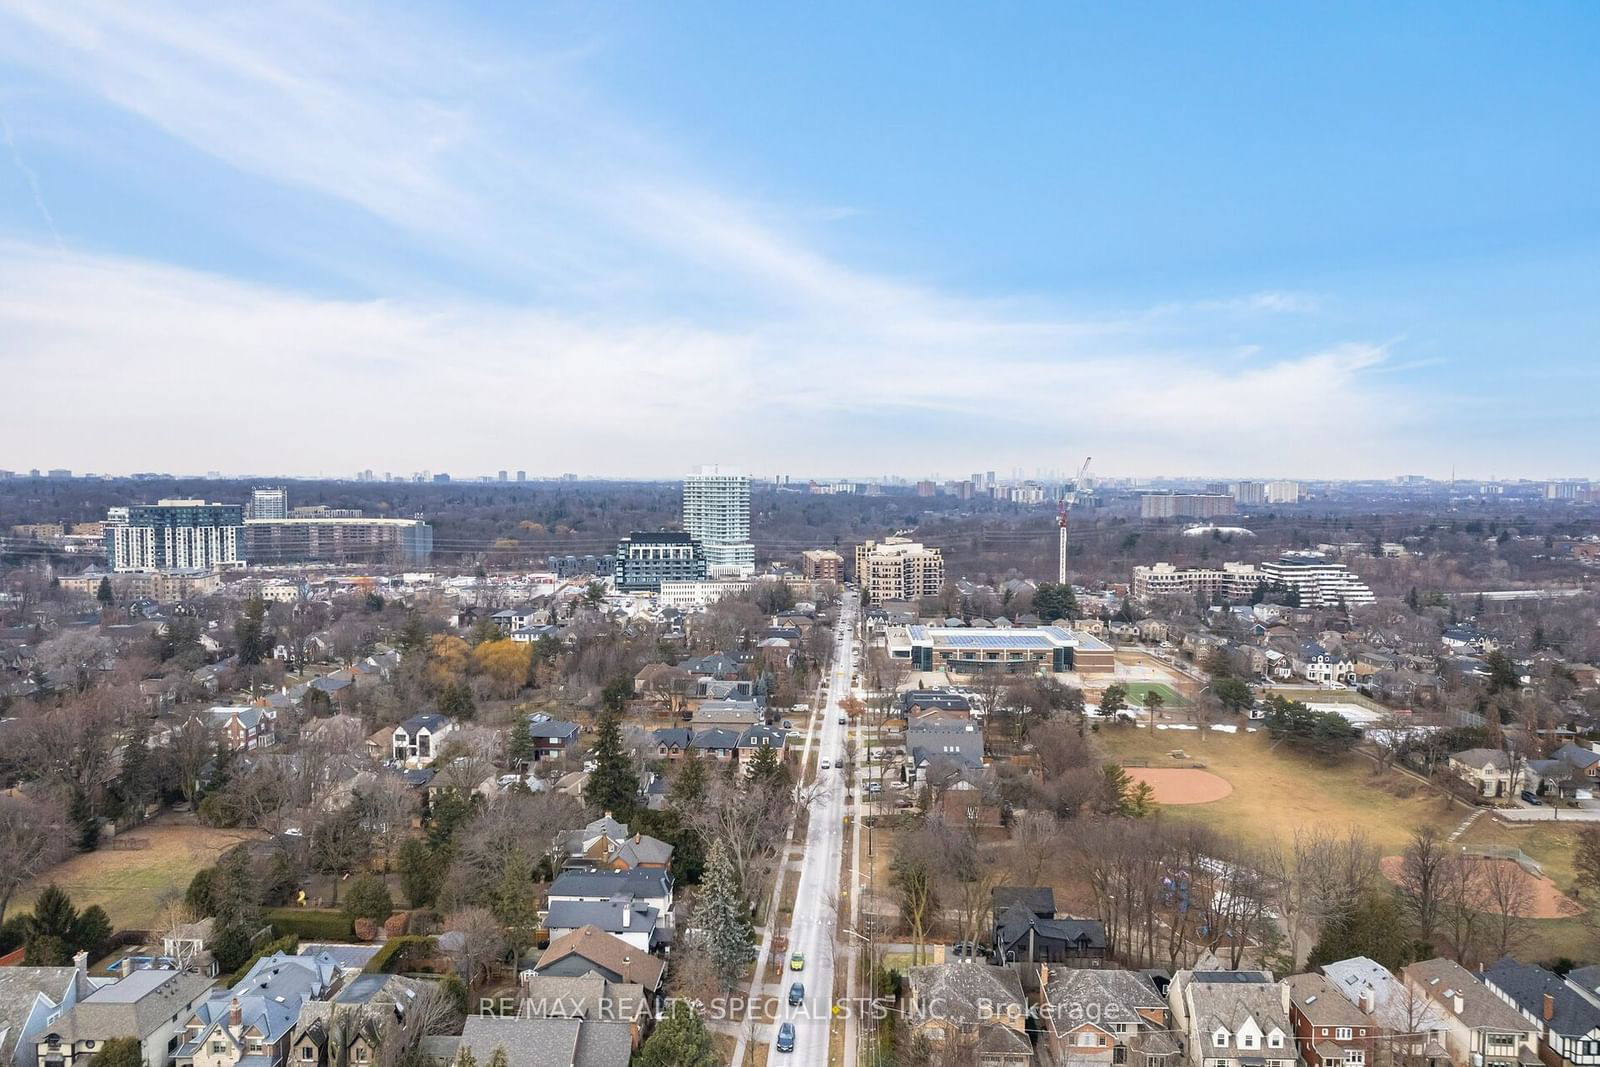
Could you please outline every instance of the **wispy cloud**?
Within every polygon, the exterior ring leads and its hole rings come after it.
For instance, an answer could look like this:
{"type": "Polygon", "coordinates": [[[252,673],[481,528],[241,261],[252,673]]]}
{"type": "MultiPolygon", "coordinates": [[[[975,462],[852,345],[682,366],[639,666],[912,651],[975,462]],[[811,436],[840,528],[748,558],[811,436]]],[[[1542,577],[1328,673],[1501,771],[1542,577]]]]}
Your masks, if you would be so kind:
{"type": "Polygon", "coordinates": [[[37,172],[25,162],[17,146],[12,129],[5,117],[0,114],[0,136],[4,141],[14,166],[28,184],[35,207],[52,236],[57,247],[65,248],[54,218],[43,196],[37,172]]]}
{"type": "MultiPolygon", "coordinates": [[[[617,116],[583,80],[582,46],[563,40],[532,56],[372,9],[204,7],[0,0],[0,57],[129,114],[241,172],[364,213],[435,255],[496,275],[516,299],[439,290],[436,273],[420,266],[415,286],[386,272],[380,301],[341,300],[123,257],[12,245],[0,267],[0,363],[22,386],[23,432],[63,437],[59,407],[42,401],[93,371],[108,410],[74,402],[73,419],[124,410],[119,398],[167,382],[147,403],[153,420],[177,412],[217,450],[209,466],[306,470],[376,465],[493,467],[505,427],[539,427],[528,448],[557,468],[666,474],[704,457],[773,468],[953,470],[979,455],[1052,465],[1057,451],[1081,441],[1105,442],[1106,471],[1192,468],[1195,434],[1206,434],[1209,461],[1264,471],[1350,468],[1351,450],[1331,458],[1311,434],[1354,431],[1377,464],[1389,425],[1420,417],[1396,383],[1378,384],[1383,347],[1337,342],[1288,351],[1270,344],[1241,362],[1252,338],[1210,336],[1202,320],[1316,313],[1320,299],[1285,289],[1086,319],[1031,302],[970,299],[848,265],[804,231],[806,215],[741,198],[617,116]],[[270,463],[237,432],[236,411],[216,409],[214,387],[248,383],[250,406],[318,424],[322,432],[276,437],[270,463]],[[367,443],[358,411],[411,419],[420,409],[441,432],[367,443]],[[794,435],[824,422],[842,434],[807,436],[800,456],[794,435]],[[1293,415],[1295,445],[1266,416],[1293,415]],[[1221,415],[1244,416],[1220,434],[1221,415]]],[[[139,465],[175,465],[153,454],[139,465]]]]}

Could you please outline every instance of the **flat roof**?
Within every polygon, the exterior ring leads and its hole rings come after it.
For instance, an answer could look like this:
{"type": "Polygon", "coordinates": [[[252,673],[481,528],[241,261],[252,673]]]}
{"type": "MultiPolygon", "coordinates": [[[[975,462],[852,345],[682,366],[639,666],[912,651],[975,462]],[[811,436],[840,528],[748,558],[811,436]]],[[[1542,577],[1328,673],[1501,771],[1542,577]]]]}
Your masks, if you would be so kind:
{"type": "Polygon", "coordinates": [[[950,648],[995,649],[1053,649],[1057,647],[1070,647],[1085,651],[1110,651],[1109,645],[1090,635],[1058,626],[1018,627],[982,630],[964,628],[912,625],[906,629],[912,642],[950,648]]]}

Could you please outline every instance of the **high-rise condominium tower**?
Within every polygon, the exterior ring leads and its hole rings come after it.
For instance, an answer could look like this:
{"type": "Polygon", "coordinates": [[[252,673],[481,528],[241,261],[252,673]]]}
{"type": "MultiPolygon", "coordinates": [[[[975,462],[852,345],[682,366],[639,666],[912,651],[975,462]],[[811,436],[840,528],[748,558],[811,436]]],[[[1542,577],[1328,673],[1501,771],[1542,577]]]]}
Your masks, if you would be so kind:
{"type": "Polygon", "coordinates": [[[754,573],[754,548],[750,541],[750,482],[748,477],[735,471],[706,465],[684,479],[683,525],[686,532],[703,545],[707,570],[711,576],[748,576],[754,573]]]}

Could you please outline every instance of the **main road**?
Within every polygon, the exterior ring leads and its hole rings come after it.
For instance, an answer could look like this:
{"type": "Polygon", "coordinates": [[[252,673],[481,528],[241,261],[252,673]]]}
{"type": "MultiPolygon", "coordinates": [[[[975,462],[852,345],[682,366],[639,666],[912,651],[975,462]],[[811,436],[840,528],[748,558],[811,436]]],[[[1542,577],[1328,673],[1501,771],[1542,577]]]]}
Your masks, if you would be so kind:
{"type": "MultiPolygon", "coordinates": [[[[840,767],[848,728],[841,702],[850,691],[856,643],[857,593],[847,590],[843,593],[826,701],[822,702],[820,730],[813,730],[819,768],[810,806],[798,890],[788,935],[789,953],[801,952],[805,960],[802,971],[792,971],[787,956],[782,962],[784,974],[780,996],[781,1016],[770,1028],[769,1067],[828,1067],[830,1021],[834,1002],[835,950],[839,950],[841,961],[849,958],[840,929],[845,917],[839,912],[847,905],[840,895],[840,871],[847,828],[845,824],[846,771],[840,767]],[[793,1022],[796,1031],[794,1052],[782,1053],[777,1050],[779,1022],[793,1022]],[[788,1004],[787,991],[793,981],[805,983],[805,1002],[796,1008],[788,1004]],[[829,770],[820,770],[822,760],[828,760],[829,770]]],[[[847,1025],[854,1026],[853,1016],[846,1015],[847,1025]]]]}

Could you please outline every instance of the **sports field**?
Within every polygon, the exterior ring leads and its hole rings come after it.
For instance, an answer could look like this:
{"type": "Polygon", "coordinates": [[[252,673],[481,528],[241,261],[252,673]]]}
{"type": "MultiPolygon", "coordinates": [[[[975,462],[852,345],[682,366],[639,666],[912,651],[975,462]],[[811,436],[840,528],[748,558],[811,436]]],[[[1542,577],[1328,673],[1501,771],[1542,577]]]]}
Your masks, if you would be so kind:
{"type": "Polygon", "coordinates": [[[213,863],[226,849],[253,836],[244,832],[202,827],[189,816],[166,816],[125,834],[124,839],[143,839],[148,847],[137,849],[103,849],[75,856],[55,866],[18,893],[9,906],[8,915],[29,910],[37,893],[52,882],[67,892],[78,909],[97,904],[106,910],[115,929],[149,930],[163,904],[171,895],[183,893],[196,871],[213,863]]]}
{"type": "Polygon", "coordinates": [[[1184,705],[1186,701],[1171,686],[1158,682],[1126,682],[1128,704],[1138,708],[1143,708],[1146,694],[1150,692],[1158,693],[1162,701],[1162,707],[1167,708],[1184,705]]]}

